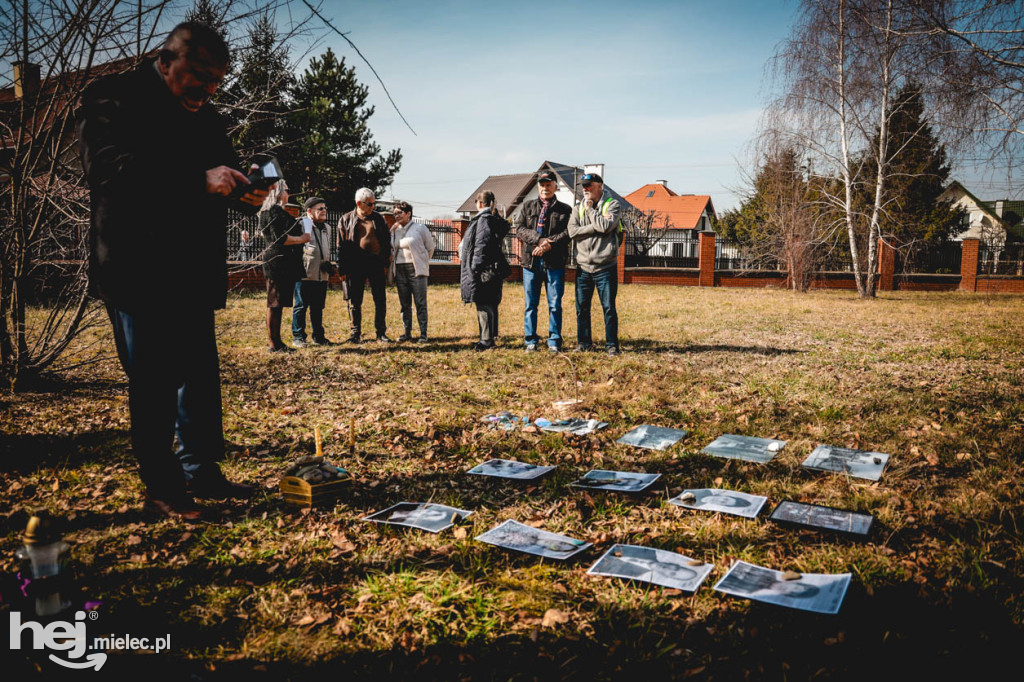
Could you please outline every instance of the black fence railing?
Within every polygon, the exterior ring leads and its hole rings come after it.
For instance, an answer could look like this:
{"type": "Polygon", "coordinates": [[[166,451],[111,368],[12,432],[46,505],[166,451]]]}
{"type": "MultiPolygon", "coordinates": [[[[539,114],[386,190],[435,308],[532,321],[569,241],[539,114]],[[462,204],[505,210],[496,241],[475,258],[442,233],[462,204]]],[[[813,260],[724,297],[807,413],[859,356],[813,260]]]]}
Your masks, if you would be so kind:
{"type": "Polygon", "coordinates": [[[990,245],[982,244],[979,253],[979,264],[978,273],[984,275],[995,275],[1024,276],[1024,244],[990,245]]]}
{"type": "Polygon", "coordinates": [[[458,236],[457,229],[449,224],[427,221],[423,224],[427,226],[435,243],[435,248],[432,259],[435,261],[446,262],[454,262],[458,254],[458,236]]]}
{"type": "Polygon", "coordinates": [[[650,235],[646,234],[626,234],[623,246],[625,250],[624,257],[626,267],[699,268],[699,240],[691,237],[686,233],[674,230],[668,230],[661,234],[650,235]]]}
{"type": "Polygon", "coordinates": [[[917,273],[924,274],[960,274],[961,270],[962,248],[962,242],[947,242],[936,245],[913,245],[897,249],[896,271],[905,274],[917,273]]]}
{"type": "Polygon", "coordinates": [[[729,239],[721,238],[716,240],[716,247],[715,270],[750,271],[780,271],[785,269],[784,265],[780,259],[770,254],[762,253],[748,245],[729,239]]]}

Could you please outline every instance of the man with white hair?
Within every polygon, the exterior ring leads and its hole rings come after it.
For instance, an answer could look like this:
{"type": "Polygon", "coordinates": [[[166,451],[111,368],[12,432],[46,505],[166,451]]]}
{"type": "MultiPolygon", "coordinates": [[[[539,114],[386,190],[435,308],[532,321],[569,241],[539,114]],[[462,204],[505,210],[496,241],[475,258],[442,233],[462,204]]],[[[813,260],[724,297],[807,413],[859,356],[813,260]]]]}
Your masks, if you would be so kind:
{"type": "Polygon", "coordinates": [[[337,239],[339,264],[346,277],[346,291],[351,311],[351,335],[346,341],[353,343],[361,343],[362,304],[365,283],[369,281],[375,309],[374,323],[377,341],[385,343],[391,342],[386,333],[386,274],[390,263],[391,251],[390,231],[383,217],[373,209],[376,203],[374,192],[368,188],[361,188],[355,193],[356,208],[341,217],[338,224],[337,239]]]}

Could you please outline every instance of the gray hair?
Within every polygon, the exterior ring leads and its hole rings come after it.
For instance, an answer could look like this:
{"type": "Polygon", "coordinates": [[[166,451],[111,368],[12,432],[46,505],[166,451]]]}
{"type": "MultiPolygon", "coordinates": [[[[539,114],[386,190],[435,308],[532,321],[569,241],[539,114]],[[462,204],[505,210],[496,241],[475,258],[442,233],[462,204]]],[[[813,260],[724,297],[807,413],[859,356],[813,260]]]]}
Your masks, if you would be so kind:
{"type": "Polygon", "coordinates": [[[260,209],[260,213],[269,210],[274,206],[280,203],[282,192],[286,192],[288,188],[284,179],[281,179],[270,189],[260,209]]]}
{"type": "Polygon", "coordinates": [[[357,203],[365,201],[366,199],[373,198],[375,199],[375,195],[373,191],[369,188],[363,187],[356,191],[355,195],[355,199],[357,203]]]}

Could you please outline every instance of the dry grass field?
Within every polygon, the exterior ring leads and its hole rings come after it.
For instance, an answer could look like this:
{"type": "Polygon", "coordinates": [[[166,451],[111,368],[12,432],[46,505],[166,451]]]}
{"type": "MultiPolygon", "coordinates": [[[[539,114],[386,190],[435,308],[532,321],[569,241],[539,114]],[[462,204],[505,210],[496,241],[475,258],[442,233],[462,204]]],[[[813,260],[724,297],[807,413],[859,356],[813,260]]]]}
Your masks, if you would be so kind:
{"type": "MultiPolygon", "coordinates": [[[[229,475],[261,486],[254,500],[211,510],[207,523],[147,522],[129,451],[126,381],[112,357],[69,370],[50,383],[0,397],[0,574],[12,575],[27,509],[43,506],[65,519],[81,593],[98,601],[107,631],[173,636],[170,653],[113,655],[103,672],[199,679],[264,675],[272,679],[619,679],[629,676],[707,679],[842,679],[975,673],[1015,655],[1024,623],[1024,405],[1024,298],[896,292],[863,302],[852,294],[627,286],[618,292],[623,355],[571,354],[588,412],[611,426],[588,437],[489,429],[479,418],[499,410],[550,418],[552,401],[573,396],[571,365],[562,356],[522,351],[521,286],[508,283],[501,311],[501,348],[474,354],[475,314],[452,287],[430,287],[431,342],[424,346],[363,344],[307,349],[285,356],[265,352],[262,296],[234,295],[218,318],[229,475]],[[800,572],[853,573],[852,583],[838,616],[814,615],[728,597],[710,589],[735,559],[800,572]],[[678,551],[715,565],[710,578],[695,595],[585,574],[591,563],[616,541],[678,551]],[[284,506],[275,489],[286,463],[312,451],[315,425],[324,429],[328,459],[349,469],[357,479],[335,505],[306,513],[284,506]],[[472,538],[508,518],[593,542],[596,547],[568,565],[504,552],[472,538]],[[873,514],[876,526],[867,543],[777,526],[762,517],[787,498],[873,514]],[[403,500],[438,502],[475,511],[465,525],[434,535],[362,522],[360,517],[403,500]],[[890,453],[889,466],[878,483],[806,470],[799,465],[818,442],[890,453]],[[724,487],[767,496],[771,503],[757,520],[682,510],[665,501],[687,487],[724,487]],[[766,466],[714,458],[699,451],[723,432],[784,439],[789,444],[766,466]],[[583,492],[566,485],[594,467],[663,473],[654,490],[637,496],[583,492]],[[464,475],[471,466],[494,456],[559,467],[539,483],[520,485],[464,475]],[[687,429],[688,438],[663,453],[615,444],[633,426],[646,423],[687,429]],[[356,455],[346,447],[350,420],[356,424],[356,455]]],[[[326,318],[329,338],[347,337],[347,317],[339,292],[330,293],[326,318]]],[[[16,672],[51,674],[50,662],[7,653],[16,672]]],[[[572,287],[566,292],[566,345],[576,345],[572,287]]],[[[107,344],[102,328],[81,339],[80,358],[107,344]]],[[[389,291],[389,333],[400,334],[397,297],[389,291]]],[[[595,337],[604,332],[596,307],[595,337]]]]}

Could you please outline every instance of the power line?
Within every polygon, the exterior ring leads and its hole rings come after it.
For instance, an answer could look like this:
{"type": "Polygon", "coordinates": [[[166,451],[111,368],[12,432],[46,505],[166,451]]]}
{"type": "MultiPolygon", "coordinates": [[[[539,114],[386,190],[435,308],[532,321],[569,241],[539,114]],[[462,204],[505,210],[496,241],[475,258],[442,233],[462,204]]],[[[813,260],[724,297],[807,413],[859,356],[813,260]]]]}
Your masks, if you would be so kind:
{"type": "Polygon", "coordinates": [[[338,29],[327,19],[307,0],[303,0],[304,4],[328,27],[349,43],[349,44],[363,60],[371,70],[381,85],[384,91],[396,112],[400,117],[403,122],[415,136],[418,136],[415,131],[404,117],[391,96],[383,81],[370,62],[361,52],[358,48],[347,36],[347,34],[342,32],[338,29]]]}

